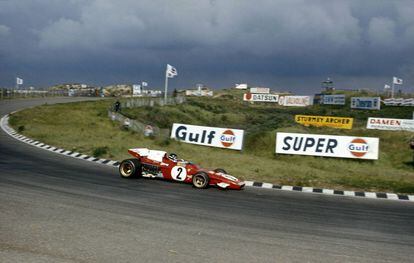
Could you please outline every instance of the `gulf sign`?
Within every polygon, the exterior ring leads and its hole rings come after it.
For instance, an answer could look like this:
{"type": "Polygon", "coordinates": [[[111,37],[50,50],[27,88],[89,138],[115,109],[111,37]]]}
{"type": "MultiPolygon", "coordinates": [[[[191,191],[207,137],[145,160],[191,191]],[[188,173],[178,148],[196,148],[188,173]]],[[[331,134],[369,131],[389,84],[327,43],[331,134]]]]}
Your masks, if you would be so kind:
{"type": "Polygon", "coordinates": [[[243,145],[244,130],[236,129],[223,128],[202,126],[174,123],[171,132],[171,138],[187,143],[207,146],[224,148],[236,150],[241,150],[243,145]]]}
{"type": "Polygon", "coordinates": [[[322,104],[329,105],[345,105],[345,95],[343,94],[339,94],[337,95],[323,95],[322,104]]]}
{"type": "Polygon", "coordinates": [[[380,110],[380,104],[381,100],[380,97],[352,97],[351,100],[351,108],[354,109],[359,109],[376,110],[380,110]]]}
{"type": "Polygon", "coordinates": [[[343,129],[352,129],[353,122],[353,118],[342,117],[324,116],[319,116],[299,115],[295,115],[295,122],[296,122],[305,126],[314,126],[321,127],[321,126],[334,128],[343,129]]]}
{"type": "Polygon", "coordinates": [[[279,99],[279,105],[286,106],[293,106],[302,107],[312,105],[312,100],[310,96],[280,96],[279,99]]]}
{"type": "Polygon", "coordinates": [[[259,94],[247,93],[243,95],[243,99],[244,101],[257,102],[278,102],[279,96],[280,95],[270,94],[259,94]]]}
{"type": "Polygon", "coordinates": [[[389,130],[399,131],[397,130],[413,131],[414,133],[414,120],[410,119],[404,119],[382,118],[377,118],[369,117],[367,123],[367,129],[389,130]]]}
{"type": "Polygon", "coordinates": [[[379,151],[379,138],[365,137],[340,136],[312,134],[286,133],[280,132],[276,134],[276,153],[283,154],[305,155],[344,158],[368,159],[377,160],[379,151]]]}

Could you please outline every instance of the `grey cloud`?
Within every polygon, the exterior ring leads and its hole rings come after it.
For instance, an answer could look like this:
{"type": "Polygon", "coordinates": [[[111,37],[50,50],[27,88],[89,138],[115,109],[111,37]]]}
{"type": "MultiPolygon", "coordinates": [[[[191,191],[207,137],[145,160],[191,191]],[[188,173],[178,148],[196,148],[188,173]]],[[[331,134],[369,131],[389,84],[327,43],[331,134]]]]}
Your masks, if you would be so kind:
{"type": "Polygon", "coordinates": [[[375,17],[371,19],[368,29],[368,33],[370,42],[371,45],[376,46],[376,45],[381,46],[390,46],[395,45],[396,35],[396,23],[392,20],[388,18],[379,17],[375,17]]]}
{"type": "Polygon", "coordinates": [[[4,25],[1,25],[0,23],[0,37],[3,36],[7,36],[10,32],[10,28],[4,25]]]}
{"type": "MultiPolygon", "coordinates": [[[[8,42],[0,45],[0,55],[9,66],[2,65],[1,85],[15,71],[26,71],[39,76],[37,83],[48,83],[55,81],[85,80],[98,83],[119,82],[132,82],[139,78],[147,78],[156,85],[162,85],[161,74],[166,63],[174,64],[180,70],[180,76],[173,83],[186,86],[202,81],[208,81],[217,86],[223,87],[242,80],[263,85],[277,85],[290,79],[292,83],[312,81],[316,88],[320,85],[314,81],[330,75],[345,83],[357,83],[358,77],[364,85],[371,80],[373,88],[390,75],[400,74],[407,84],[414,80],[412,75],[414,47],[414,1],[344,0],[329,1],[317,0],[273,0],[251,1],[244,0],[202,1],[179,0],[175,1],[147,0],[136,1],[86,0],[58,1],[48,0],[26,1],[0,1],[0,23],[9,26],[8,42]],[[345,82],[347,76],[354,81],[345,82]]],[[[309,85],[304,83],[301,89],[306,89],[309,85]]],[[[298,88],[302,84],[292,85],[298,88]]]]}

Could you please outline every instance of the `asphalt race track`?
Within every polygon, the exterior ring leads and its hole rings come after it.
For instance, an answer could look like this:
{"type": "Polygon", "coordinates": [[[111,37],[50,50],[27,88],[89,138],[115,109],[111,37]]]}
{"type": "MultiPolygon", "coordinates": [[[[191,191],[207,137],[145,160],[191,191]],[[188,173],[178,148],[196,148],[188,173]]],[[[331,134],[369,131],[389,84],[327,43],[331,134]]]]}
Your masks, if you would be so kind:
{"type": "MultiPolygon", "coordinates": [[[[118,176],[117,169],[52,153],[17,141],[1,131],[0,136],[0,262],[300,262],[414,262],[414,204],[410,202],[336,196],[247,188],[242,191],[224,191],[216,189],[196,190],[193,186],[148,179],[125,180],[118,176]]],[[[44,99],[0,101],[1,116],[17,109],[44,103],[44,99]]],[[[49,99],[48,103],[70,101],[66,99],[49,99]]]]}

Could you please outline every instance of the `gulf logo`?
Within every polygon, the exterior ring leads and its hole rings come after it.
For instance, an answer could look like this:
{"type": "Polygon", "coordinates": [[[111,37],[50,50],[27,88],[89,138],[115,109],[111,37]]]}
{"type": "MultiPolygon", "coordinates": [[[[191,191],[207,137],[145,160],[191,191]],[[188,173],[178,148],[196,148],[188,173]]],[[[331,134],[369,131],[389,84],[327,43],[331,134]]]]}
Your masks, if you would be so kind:
{"type": "Polygon", "coordinates": [[[228,147],[232,146],[235,141],[236,137],[233,132],[232,130],[225,130],[220,137],[220,140],[222,144],[224,147],[228,147]]]}
{"type": "Polygon", "coordinates": [[[348,146],[348,149],[353,156],[358,157],[362,157],[368,152],[369,148],[368,144],[365,140],[360,138],[356,138],[355,140],[354,138],[348,146]]]}
{"type": "Polygon", "coordinates": [[[251,100],[252,98],[252,94],[250,93],[246,93],[245,96],[246,101],[247,100],[251,100]]]}

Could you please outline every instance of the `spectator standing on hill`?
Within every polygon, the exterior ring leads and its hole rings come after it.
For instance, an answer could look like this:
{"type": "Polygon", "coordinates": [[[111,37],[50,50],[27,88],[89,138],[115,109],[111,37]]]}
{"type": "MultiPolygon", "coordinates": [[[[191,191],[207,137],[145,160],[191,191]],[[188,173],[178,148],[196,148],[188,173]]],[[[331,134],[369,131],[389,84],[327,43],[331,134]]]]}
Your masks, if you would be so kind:
{"type": "Polygon", "coordinates": [[[121,109],[121,105],[119,101],[117,100],[114,104],[114,110],[115,112],[119,112],[121,109]]]}

